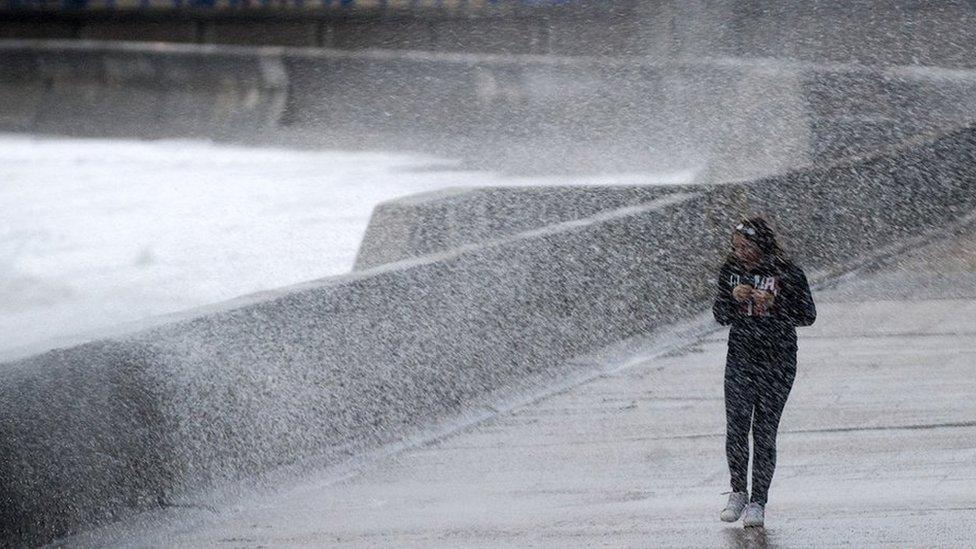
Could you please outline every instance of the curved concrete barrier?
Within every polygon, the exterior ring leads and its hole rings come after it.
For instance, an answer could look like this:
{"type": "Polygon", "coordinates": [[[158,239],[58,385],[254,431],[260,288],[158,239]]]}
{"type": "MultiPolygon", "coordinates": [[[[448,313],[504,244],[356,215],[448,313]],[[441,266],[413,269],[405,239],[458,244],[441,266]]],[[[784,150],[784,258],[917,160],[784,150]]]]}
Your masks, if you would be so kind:
{"type": "Polygon", "coordinates": [[[780,229],[787,247],[811,268],[829,270],[865,252],[932,229],[957,219],[975,207],[973,128],[962,128],[941,136],[920,137],[884,151],[823,167],[810,167],[751,181],[723,184],[632,187],[574,187],[455,189],[387,201],[375,207],[357,258],[357,269],[448,250],[462,245],[502,238],[520,229],[571,218],[575,210],[586,213],[681,192],[708,192],[709,224],[700,230],[725,232],[736,217],[760,213],[768,216],[780,229]]]}
{"type": "Polygon", "coordinates": [[[593,215],[599,212],[647,202],[676,192],[675,187],[663,186],[588,186],[552,187],[453,188],[391,200],[375,206],[355,263],[354,270],[363,270],[379,265],[506,237],[524,231],[593,215]]]}

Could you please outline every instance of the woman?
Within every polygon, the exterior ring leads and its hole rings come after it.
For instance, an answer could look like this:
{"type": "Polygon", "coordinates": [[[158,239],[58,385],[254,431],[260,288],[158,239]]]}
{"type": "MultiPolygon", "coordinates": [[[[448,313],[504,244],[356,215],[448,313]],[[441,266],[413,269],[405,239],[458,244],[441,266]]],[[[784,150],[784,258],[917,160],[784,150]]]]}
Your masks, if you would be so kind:
{"type": "Polygon", "coordinates": [[[767,223],[759,216],[738,223],[732,234],[732,251],[721,268],[713,311],[715,319],[722,325],[731,325],[724,383],[727,423],[726,451],[730,470],[732,491],[720,519],[732,523],[744,514],[743,523],[746,527],[763,525],[765,504],[776,461],[776,436],[779,422],[796,373],[797,340],[795,326],[809,326],[815,321],[816,311],[804,272],[784,255],[767,223]],[[754,452],[751,499],[746,491],[747,468],[749,459],[748,438],[751,423],[754,452]]]}

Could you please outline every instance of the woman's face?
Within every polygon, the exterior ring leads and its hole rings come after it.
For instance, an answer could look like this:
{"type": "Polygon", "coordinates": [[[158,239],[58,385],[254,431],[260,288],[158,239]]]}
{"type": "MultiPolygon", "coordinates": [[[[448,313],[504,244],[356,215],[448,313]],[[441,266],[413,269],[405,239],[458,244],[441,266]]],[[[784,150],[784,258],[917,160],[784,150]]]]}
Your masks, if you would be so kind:
{"type": "Polygon", "coordinates": [[[746,263],[758,263],[761,257],[761,251],[757,245],[746,238],[738,232],[734,232],[732,238],[732,250],[737,259],[746,263]]]}

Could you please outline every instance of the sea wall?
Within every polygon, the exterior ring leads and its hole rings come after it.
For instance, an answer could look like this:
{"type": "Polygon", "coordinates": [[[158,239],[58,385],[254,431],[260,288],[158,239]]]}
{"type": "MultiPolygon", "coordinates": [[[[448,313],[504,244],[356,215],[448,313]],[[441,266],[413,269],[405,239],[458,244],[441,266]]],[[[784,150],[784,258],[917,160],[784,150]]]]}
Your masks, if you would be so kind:
{"type": "Polygon", "coordinates": [[[976,207],[973,131],[965,127],[946,134],[918,137],[901,145],[826,166],[804,168],[750,181],[705,185],[605,187],[549,187],[454,189],[390,200],[375,207],[357,258],[357,270],[508,236],[518,230],[570,219],[578,212],[585,215],[594,210],[643,201],[678,192],[707,192],[710,211],[705,231],[726,231],[738,217],[760,214],[771,220],[788,248],[812,269],[831,269],[870,250],[877,249],[899,239],[924,233],[958,218],[976,207]]]}
{"type": "Polygon", "coordinates": [[[890,65],[924,65],[976,68],[972,53],[976,44],[971,28],[976,27],[976,10],[971,3],[958,1],[926,2],[899,0],[884,2],[838,2],[834,0],[781,0],[775,3],[734,0],[613,0],[597,2],[581,0],[355,0],[312,2],[285,0],[272,3],[207,0],[184,2],[125,0],[73,0],[68,3],[5,0],[0,3],[0,38],[61,38],[291,46],[349,49],[379,48],[478,53],[568,55],[635,55],[664,59],[685,59],[707,57],[770,58],[890,65]]]}
{"type": "Polygon", "coordinates": [[[506,163],[609,168],[672,170],[696,168],[702,182],[752,179],[812,163],[828,163],[931,132],[966,124],[976,119],[976,72],[915,66],[883,67],[730,58],[667,62],[646,58],[470,54],[369,50],[361,51],[67,41],[0,41],[0,131],[120,137],[204,137],[256,143],[281,142],[317,147],[390,148],[472,158],[494,157],[493,168],[506,163]]]}
{"type": "Polygon", "coordinates": [[[158,45],[130,48],[91,44],[80,47],[32,47],[7,43],[0,45],[0,125],[4,130],[46,134],[57,134],[153,137],[176,136],[217,137],[270,130],[276,127],[285,107],[287,78],[281,58],[259,53],[244,55],[212,49],[182,49],[158,45]]]}
{"type": "Polygon", "coordinates": [[[665,186],[612,186],[455,188],[409,196],[387,201],[375,206],[353,268],[358,271],[382,264],[503,238],[532,229],[591,216],[602,211],[641,204],[673,193],[676,189],[665,186]]]}

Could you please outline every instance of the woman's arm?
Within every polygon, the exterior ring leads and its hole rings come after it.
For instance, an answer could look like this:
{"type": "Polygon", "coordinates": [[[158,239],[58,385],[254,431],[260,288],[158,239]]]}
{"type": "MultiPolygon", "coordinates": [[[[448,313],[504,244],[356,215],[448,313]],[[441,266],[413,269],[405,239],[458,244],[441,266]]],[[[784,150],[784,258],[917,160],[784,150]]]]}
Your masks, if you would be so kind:
{"type": "Polygon", "coordinates": [[[713,315],[716,321],[723,326],[731,324],[735,313],[735,305],[729,284],[729,270],[728,263],[724,263],[720,271],[717,282],[717,291],[713,305],[713,315]]]}
{"type": "Polygon", "coordinates": [[[795,265],[791,265],[785,274],[781,298],[777,298],[777,304],[780,311],[780,317],[785,319],[790,324],[794,326],[809,326],[815,322],[817,314],[807,279],[803,270],[795,265]]]}

